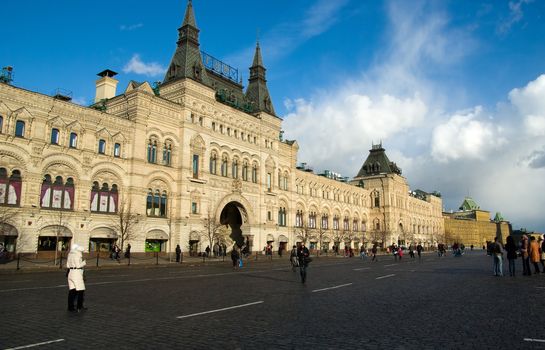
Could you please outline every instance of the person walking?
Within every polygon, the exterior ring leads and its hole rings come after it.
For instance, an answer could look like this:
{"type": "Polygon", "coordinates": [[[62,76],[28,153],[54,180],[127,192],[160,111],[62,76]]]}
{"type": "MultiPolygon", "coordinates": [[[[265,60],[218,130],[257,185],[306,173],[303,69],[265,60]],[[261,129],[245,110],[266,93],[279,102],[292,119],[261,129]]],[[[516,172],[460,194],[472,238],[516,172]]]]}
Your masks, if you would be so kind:
{"type": "Polygon", "coordinates": [[[233,268],[233,270],[236,270],[238,268],[239,264],[239,260],[240,256],[236,247],[236,245],[233,245],[231,253],[231,257],[233,268]]]}
{"type": "Polygon", "coordinates": [[[126,248],[126,250],[124,254],[124,257],[128,259],[130,259],[131,249],[131,244],[129,243],[126,248]]]}
{"type": "Polygon", "coordinates": [[[538,241],[541,242],[540,258],[542,266],[542,272],[545,273],[545,241],[543,238],[545,238],[545,234],[544,234],[542,239],[541,236],[538,241]]]}
{"type": "Polygon", "coordinates": [[[531,276],[529,261],[529,244],[527,235],[523,235],[520,244],[520,248],[522,260],[523,268],[523,275],[527,276],[531,276]]]}
{"type": "Polygon", "coordinates": [[[373,246],[371,250],[372,254],[372,258],[371,262],[372,261],[378,262],[378,259],[376,255],[377,253],[377,244],[375,244],[377,243],[373,244],[373,246]]]}
{"type": "Polygon", "coordinates": [[[292,271],[295,271],[295,269],[298,265],[297,250],[297,246],[295,245],[294,244],[290,253],[290,262],[292,267],[292,271]]]}
{"type": "Polygon", "coordinates": [[[540,261],[540,246],[538,242],[536,240],[534,236],[531,236],[530,241],[530,249],[529,251],[530,259],[534,266],[534,274],[536,274],[540,273],[539,267],[538,264],[540,261]]]}
{"type": "Polygon", "coordinates": [[[513,236],[509,235],[507,238],[505,247],[504,247],[507,253],[507,257],[509,269],[509,275],[514,277],[515,275],[515,261],[517,257],[517,246],[515,245],[513,236]]]}
{"type": "Polygon", "coordinates": [[[496,237],[493,244],[492,249],[492,253],[494,261],[494,275],[497,276],[503,276],[503,248],[499,240],[499,237],[496,237]]]}
{"type": "Polygon", "coordinates": [[[182,251],[180,246],[181,245],[177,244],[175,250],[176,258],[176,262],[179,263],[180,263],[181,259],[181,255],[182,251]]]}
{"type": "Polygon", "coordinates": [[[363,245],[360,248],[360,257],[363,261],[364,260],[366,256],[365,251],[365,249],[363,245]]]}
{"type": "Polygon", "coordinates": [[[306,270],[311,259],[310,258],[310,253],[304,242],[302,242],[297,252],[297,256],[299,261],[299,265],[302,284],[306,282],[306,274],[307,276],[306,270]]]}
{"type": "Polygon", "coordinates": [[[68,312],[80,312],[87,309],[84,305],[84,294],[85,290],[84,275],[84,269],[86,262],[82,257],[83,247],[74,243],[72,246],[67,258],[66,267],[68,269],[67,274],[68,286],[69,290],[68,297],[68,312]],[[75,301],[77,305],[74,305],[75,301]]]}
{"type": "Polygon", "coordinates": [[[423,248],[421,244],[419,243],[416,248],[419,260],[420,261],[421,259],[421,255],[423,248]]]}

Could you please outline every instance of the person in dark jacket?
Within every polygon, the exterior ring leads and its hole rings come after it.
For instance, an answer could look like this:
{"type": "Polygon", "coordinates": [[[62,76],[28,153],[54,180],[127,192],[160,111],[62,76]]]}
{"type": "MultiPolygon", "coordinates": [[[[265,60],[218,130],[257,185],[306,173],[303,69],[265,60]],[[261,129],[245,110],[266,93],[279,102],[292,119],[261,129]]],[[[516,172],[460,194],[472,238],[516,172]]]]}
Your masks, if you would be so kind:
{"type": "Polygon", "coordinates": [[[182,254],[181,248],[179,244],[178,243],[175,249],[176,257],[176,262],[178,262],[178,264],[181,260],[181,252],[182,254]]]}
{"type": "Polygon", "coordinates": [[[231,254],[231,258],[233,266],[233,269],[237,269],[239,265],[239,259],[240,257],[237,249],[235,245],[232,248],[231,254]]]}
{"type": "Polygon", "coordinates": [[[518,248],[514,242],[513,236],[508,236],[506,242],[506,244],[504,248],[506,250],[509,268],[509,275],[511,276],[515,276],[515,261],[517,257],[517,252],[518,248]]]}

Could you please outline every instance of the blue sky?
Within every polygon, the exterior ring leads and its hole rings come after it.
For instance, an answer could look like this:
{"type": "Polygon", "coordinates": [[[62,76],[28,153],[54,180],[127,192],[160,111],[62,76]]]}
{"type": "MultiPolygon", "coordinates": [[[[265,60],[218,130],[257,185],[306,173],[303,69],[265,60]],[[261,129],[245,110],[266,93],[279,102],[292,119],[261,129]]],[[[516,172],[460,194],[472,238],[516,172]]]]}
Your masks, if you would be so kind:
{"type": "MultiPolygon", "coordinates": [[[[456,209],[468,194],[484,209],[501,212],[514,226],[545,232],[545,218],[540,209],[545,207],[545,71],[545,1],[518,0],[506,1],[364,1],[360,0],[238,1],[193,0],[202,50],[239,69],[246,83],[257,35],[260,41],[269,85],[276,111],[284,120],[285,137],[300,142],[299,161],[308,163],[318,171],[329,169],[354,177],[363,162],[372,143],[382,141],[390,158],[401,167],[412,188],[442,191],[445,210],[456,209]]],[[[0,66],[14,66],[15,85],[48,94],[59,88],[71,91],[75,102],[86,105],[93,101],[95,74],[107,68],[118,72],[120,93],[131,80],[160,81],[175,49],[178,28],[183,20],[186,0],[142,1],[19,1],[3,3],[2,44],[0,48],[0,66]]]]}

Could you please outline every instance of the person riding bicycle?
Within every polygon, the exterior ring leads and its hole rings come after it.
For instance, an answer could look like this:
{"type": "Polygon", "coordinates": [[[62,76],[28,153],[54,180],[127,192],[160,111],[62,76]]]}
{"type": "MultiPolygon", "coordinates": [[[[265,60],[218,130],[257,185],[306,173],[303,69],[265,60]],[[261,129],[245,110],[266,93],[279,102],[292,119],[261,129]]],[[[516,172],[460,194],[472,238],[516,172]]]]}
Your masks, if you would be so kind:
{"type": "Polygon", "coordinates": [[[305,246],[304,242],[302,242],[297,251],[297,256],[299,263],[301,278],[303,283],[305,283],[306,277],[306,268],[307,268],[310,261],[310,254],[309,249],[305,246]]]}

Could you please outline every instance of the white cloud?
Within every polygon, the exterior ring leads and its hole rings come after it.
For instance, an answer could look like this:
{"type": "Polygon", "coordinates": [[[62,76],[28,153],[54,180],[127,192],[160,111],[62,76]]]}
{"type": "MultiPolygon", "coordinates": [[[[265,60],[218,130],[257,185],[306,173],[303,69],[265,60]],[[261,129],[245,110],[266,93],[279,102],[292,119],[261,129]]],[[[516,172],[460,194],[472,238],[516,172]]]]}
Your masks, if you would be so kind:
{"type": "Polygon", "coordinates": [[[123,71],[126,73],[133,73],[140,74],[152,77],[160,75],[165,73],[166,69],[159,64],[155,62],[145,63],[140,59],[140,55],[134,54],[128,63],[124,66],[123,71]]]}
{"type": "Polygon", "coordinates": [[[522,20],[524,14],[522,10],[523,4],[527,4],[532,2],[534,0],[519,0],[517,1],[509,1],[508,5],[509,7],[509,18],[505,19],[499,23],[497,29],[498,33],[503,34],[509,32],[512,26],[522,20]]]}
{"type": "Polygon", "coordinates": [[[482,120],[483,115],[481,106],[474,109],[457,113],[450,117],[447,122],[436,126],[433,131],[431,145],[431,154],[435,160],[442,162],[446,162],[450,160],[465,159],[487,159],[491,152],[498,149],[506,141],[501,134],[501,130],[492,123],[482,120]]]}
{"type": "Polygon", "coordinates": [[[140,28],[143,27],[143,23],[136,23],[138,24],[126,25],[120,25],[120,30],[123,31],[132,31],[140,28]]]}

